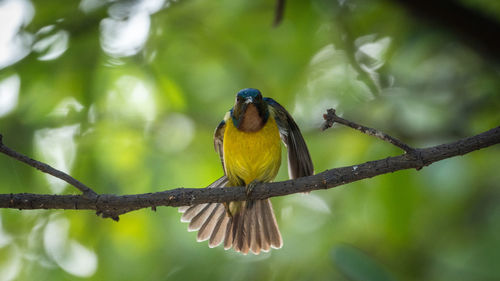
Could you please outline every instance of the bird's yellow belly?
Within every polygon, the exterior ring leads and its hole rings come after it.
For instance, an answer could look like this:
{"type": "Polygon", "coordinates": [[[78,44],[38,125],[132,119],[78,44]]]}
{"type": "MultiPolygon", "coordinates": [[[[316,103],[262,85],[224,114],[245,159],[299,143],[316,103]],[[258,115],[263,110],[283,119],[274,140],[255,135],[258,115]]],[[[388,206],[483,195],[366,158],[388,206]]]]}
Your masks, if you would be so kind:
{"type": "Polygon", "coordinates": [[[231,186],[247,185],[254,181],[265,182],[269,182],[273,180],[278,172],[281,162],[281,147],[279,131],[275,121],[271,116],[264,127],[260,130],[256,132],[247,132],[241,131],[234,126],[231,119],[228,120],[226,125],[223,143],[224,163],[227,175],[231,186]]]}

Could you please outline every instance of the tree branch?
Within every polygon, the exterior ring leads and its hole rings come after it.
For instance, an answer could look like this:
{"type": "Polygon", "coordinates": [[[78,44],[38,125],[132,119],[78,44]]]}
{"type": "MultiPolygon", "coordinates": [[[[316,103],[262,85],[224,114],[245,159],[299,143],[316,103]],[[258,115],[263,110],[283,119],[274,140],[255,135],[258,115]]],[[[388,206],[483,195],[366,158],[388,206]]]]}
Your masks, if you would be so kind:
{"type": "MultiPolygon", "coordinates": [[[[180,188],[153,193],[130,195],[116,195],[108,194],[98,195],[92,198],[79,195],[48,195],[21,193],[17,194],[0,194],[0,208],[27,209],[59,209],[96,210],[98,214],[118,220],[119,215],[136,210],[150,207],[154,210],[158,206],[170,206],[175,207],[195,204],[219,202],[240,201],[250,199],[259,200],[296,193],[323,189],[327,189],[379,175],[406,169],[420,168],[444,159],[464,154],[500,143],[500,126],[483,133],[451,143],[420,149],[414,149],[412,154],[407,153],[402,155],[351,166],[332,169],[315,175],[281,182],[258,184],[247,197],[245,187],[215,188],[180,188]]],[[[338,122],[345,119],[340,118],[334,121],[338,122]]]]}
{"type": "Polygon", "coordinates": [[[74,178],[69,175],[46,164],[30,158],[15,151],[11,149],[3,144],[3,137],[0,133],[0,152],[5,154],[13,158],[37,169],[45,173],[49,174],[62,180],[75,187],[81,191],[85,197],[90,198],[94,198],[98,195],[93,190],[74,178]]]}
{"type": "Polygon", "coordinates": [[[394,145],[408,153],[415,153],[415,149],[411,147],[399,140],[378,130],[360,125],[356,123],[342,118],[336,115],[336,111],[333,109],[328,109],[326,114],[323,116],[325,120],[321,128],[323,131],[333,126],[334,122],[336,122],[360,131],[363,133],[376,137],[382,140],[390,143],[394,145]]]}

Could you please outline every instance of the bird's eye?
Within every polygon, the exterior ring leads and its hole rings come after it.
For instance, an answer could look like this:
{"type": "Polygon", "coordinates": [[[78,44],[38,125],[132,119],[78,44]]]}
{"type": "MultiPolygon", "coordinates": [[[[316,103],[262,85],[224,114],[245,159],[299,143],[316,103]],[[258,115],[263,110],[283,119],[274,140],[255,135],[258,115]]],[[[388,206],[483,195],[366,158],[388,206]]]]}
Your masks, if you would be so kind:
{"type": "Polygon", "coordinates": [[[259,94],[256,96],[256,100],[261,100],[262,99],[262,95],[260,94],[259,94]]]}

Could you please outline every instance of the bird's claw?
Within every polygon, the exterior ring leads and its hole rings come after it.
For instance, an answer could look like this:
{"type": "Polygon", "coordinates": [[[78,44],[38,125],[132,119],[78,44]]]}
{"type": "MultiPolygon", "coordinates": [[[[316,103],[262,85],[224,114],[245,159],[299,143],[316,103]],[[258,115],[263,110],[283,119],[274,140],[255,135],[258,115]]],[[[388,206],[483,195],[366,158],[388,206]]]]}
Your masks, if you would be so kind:
{"type": "Polygon", "coordinates": [[[260,182],[253,180],[255,181],[250,182],[247,186],[246,184],[246,196],[249,197],[253,191],[253,190],[259,183],[260,182]]]}
{"type": "Polygon", "coordinates": [[[230,210],[230,204],[229,202],[225,202],[223,203],[227,216],[228,214],[228,217],[232,218],[233,215],[232,214],[230,210]]]}

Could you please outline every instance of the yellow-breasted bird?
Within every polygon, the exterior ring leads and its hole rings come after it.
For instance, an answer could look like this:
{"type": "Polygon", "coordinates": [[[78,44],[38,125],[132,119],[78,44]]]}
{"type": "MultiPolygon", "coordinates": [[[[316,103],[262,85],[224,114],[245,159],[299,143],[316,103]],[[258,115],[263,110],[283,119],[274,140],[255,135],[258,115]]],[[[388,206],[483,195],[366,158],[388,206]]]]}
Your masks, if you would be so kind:
{"type": "MultiPolygon", "coordinates": [[[[249,193],[256,183],[273,181],[277,174],[281,163],[281,138],[288,150],[288,167],[289,175],[292,179],[313,174],[313,166],[308,149],[297,125],[288,112],[278,103],[270,98],[263,98],[259,90],[249,88],[241,90],[237,93],[234,107],[225,115],[224,119],[215,130],[214,139],[215,150],[219,153],[225,175],[210,185],[208,188],[238,186],[246,186],[249,193]]],[[[215,247],[223,243],[226,250],[232,247],[236,251],[245,254],[251,251],[255,254],[282,246],[282,240],[270,200],[249,200],[240,202],[220,203],[208,203],[178,208],[183,214],[180,220],[184,222],[189,222],[188,231],[198,231],[197,240],[202,241],[209,240],[209,247],[215,247]]]]}

